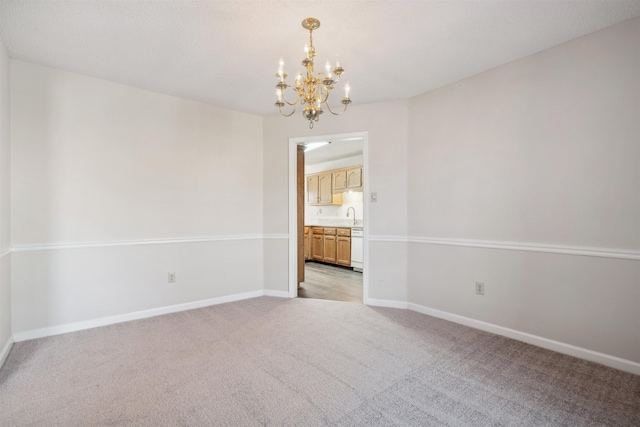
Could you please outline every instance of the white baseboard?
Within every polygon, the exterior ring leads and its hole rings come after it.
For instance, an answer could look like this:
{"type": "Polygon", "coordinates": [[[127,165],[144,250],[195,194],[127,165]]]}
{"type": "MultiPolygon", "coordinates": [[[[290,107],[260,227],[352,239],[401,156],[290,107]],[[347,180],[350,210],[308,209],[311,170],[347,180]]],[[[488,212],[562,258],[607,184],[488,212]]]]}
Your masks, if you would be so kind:
{"type": "Polygon", "coordinates": [[[264,292],[264,296],[268,296],[285,298],[289,298],[289,294],[288,291],[284,291],[270,290],[265,289],[264,292]]]}
{"type": "Polygon", "coordinates": [[[387,307],[391,308],[408,309],[408,303],[403,301],[391,300],[386,300],[366,298],[363,304],[370,306],[387,307]]]}
{"type": "Polygon", "coordinates": [[[635,374],[640,376],[640,363],[620,358],[602,353],[545,338],[493,324],[458,315],[411,303],[407,303],[408,309],[414,311],[492,333],[503,336],[568,355],[587,360],[617,369],[635,374]]]}
{"type": "Polygon", "coordinates": [[[7,358],[10,351],[13,345],[14,341],[13,337],[9,337],[7,341],[0,351],[0,368],[2,367],[4,363],[7,358]]]}
{"type": "MultiPolygon", "coordinates": [[[[605,354],[508,328],[462,316],[404,301],[373,299],[366,299],[364,303],[370,306],[386,307],[410,310],[489,332],[576,357],[635,374],[640,376],[640,363],[605,354]]],[[[14,342],[18,342],[113,324],[199,308],[263,296],[268,296],[288,298],[289,294],[285,291],[267,290],[260,290],[244,293],[197,301],[101,318],[15,333],[7,341],[0,352],[0,368],[5,361],[14,342]]]]}
{"type": "Polygon", "coordinates": [[[55,326],[19,332],[13,334],[13,340],[17,342],[82,330],[118,323],[152,317],[160,315],[178,312],[231,302],[262,296],[267,294],[262,290],[243,293],[197,301],[135,312],[78,322],[55,326]]]}

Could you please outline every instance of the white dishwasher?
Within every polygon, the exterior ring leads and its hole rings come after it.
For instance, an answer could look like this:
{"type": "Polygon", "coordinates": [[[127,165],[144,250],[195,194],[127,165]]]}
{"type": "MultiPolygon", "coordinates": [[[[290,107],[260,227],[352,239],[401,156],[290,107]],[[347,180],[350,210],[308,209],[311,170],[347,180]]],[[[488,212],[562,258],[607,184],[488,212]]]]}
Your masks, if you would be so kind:
{"type": "Polygon", "coordinates": [[[363,272],[363,227],[355,227],[351,229],[351,266],[355,272],[356,271],[363,272]]]}

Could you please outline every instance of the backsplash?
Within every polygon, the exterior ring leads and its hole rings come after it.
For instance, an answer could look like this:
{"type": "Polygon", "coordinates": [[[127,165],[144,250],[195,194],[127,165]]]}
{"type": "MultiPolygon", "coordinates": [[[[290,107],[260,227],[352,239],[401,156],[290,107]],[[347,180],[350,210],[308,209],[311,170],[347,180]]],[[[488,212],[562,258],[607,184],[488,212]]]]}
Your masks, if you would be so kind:
{"type": "Polygon", "coordinates": [[[356,225],[362,225],[363,221],[363,192],[343,192],[343,205],[335,205],[313,206],[305,205],[305,225],[336,226],[350,226],[354,225],[353,220],[353,210],[355,209],[356,225]],[[352,207],[354,208],[350,212],[350,216],[347,218],[347,211],[352,207]]]}

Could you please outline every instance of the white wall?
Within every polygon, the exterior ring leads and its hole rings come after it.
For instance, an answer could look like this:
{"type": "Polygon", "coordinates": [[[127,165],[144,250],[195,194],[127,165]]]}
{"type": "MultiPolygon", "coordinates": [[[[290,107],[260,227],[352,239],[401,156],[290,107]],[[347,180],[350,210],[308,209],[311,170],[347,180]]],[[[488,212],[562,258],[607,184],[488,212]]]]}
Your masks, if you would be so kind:
{"type": "Polygon", "coordinates": [[[9,252],[11,244],[10,227],[10,102],[9,98],[10,66],[10,60],[4,44],[0,38],[0,367],[10,348],[12,332],[11,317],[11,290],[10,273],[11,253],[9,252]]]}
{"type": "MultiPolygon", "coordinates": [[[[352,105],[343,116],[324,115],[311,131],[308,127],[308,122],[298,114],[288,118],[273,116],[264,118],[264,227],[267,234],[282,235],[288,233],[288,138],[367,131],[369,136],[368,158],[370,187],[364,191],[378,193],[378,203],[372,203],[367,230],[372,237],[369,248],[371,262],[369,266],[370,288],[370,298],[383,300],[406,301],[406,243],[379,241],[378,236],[404,236],[407,232],[407,174],[406,170],[407,154],[407,126],[408,102],[404,100],[377,104],[352,105]]],[[[288,262],[287,243],[282,239],[265,240],[265,288],[287,292],[287,270],[288,262]]]]}
{"type": "Polygon", "coordinates": [[[584,251],[637,256],[640,244],[640,17],[412,99],[409,105],[409,233],[408,296],[411,303],[527,333],[640,363],[640,264],[638,260],[548,253],[578,247],[584,251]],[[485,282],[486,295],[475,296],[474,282],[485,282]],[[512,242],[543,252],[519,251],[512,242]],[[486,241],[491,246],[512,248],[492,249],[476,247],[486,241]]]}
{"type": "Polygon", "coordinates": [[[262,289],[262,118],[18,61],[12,61],[11,100],[12,116],[11,199],[13,256],[12,287],[14,333],[30,330],[262,289]],[[177,285],[167,285],[167,272],[177,273],[177,285]],[[172,243],[177,238],[184,243],[172,243]]]}

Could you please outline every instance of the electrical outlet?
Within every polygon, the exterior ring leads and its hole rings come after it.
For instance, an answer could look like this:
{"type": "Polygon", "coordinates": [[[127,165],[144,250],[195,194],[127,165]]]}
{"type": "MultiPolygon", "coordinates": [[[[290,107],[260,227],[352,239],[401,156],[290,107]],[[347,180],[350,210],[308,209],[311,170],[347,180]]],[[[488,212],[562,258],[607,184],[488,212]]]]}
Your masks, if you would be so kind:
{"type": "Polygon", "coordinates": [[[476,282],[475,285],[476,290],[476,294],[480,295],[484,295],[484,283],[480,282],[476,282]]]}
{"type": "Polygon", "coordinates": [[[176,283],[176,273],[174,272],[169,272],[168,275],[168,283],[176,283]]]}

